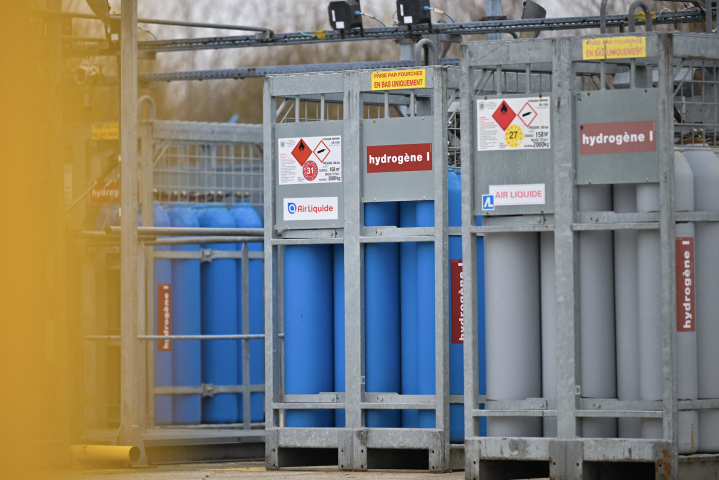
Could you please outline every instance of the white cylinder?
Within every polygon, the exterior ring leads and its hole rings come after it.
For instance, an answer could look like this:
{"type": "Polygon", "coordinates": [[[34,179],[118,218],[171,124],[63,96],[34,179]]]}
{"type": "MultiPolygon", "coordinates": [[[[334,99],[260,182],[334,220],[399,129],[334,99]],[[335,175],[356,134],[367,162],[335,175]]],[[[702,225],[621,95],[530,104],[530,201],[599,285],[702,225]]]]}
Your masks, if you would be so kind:
{"type": "MultiPolygon", "coordinates": [[[[581,368],[581,396],[587,398],[616,398],[616,366],[614,296],[613,247],[613,236],[611,231],[582,231],[578,236],[581,368]]],[[[578,187],[578,209],[582,212],[599,212],[612,210],[612,194],[610,185],[586,185],[578,187]]],[[[617,436],[617,421],[613,418],[582,418],[581,437],[612,438],[617,436]]]]}
{"type": "MultiPolygon", "coordinates": [[[[637,230],[615,230],[614,235],[615,304],[616,327],[617,371],[617,398],[621,401],[631,401],[640,400],[639,391],[639,344],[637,292],[637,230]]],[[[635,184],[618,184],[613,186],[613,205],[615,213],[632,213],[637,211],[636,188],[635,184]]],[[[641,420],[637,418],[618,418],[618,437],[623,438],[641,438],[641,420]]]]}
{"type": "MultiPolygon", "coordinates": [[[[695,223],[695,254],[697,259],[695,275],[696,289],[696,323],[698,378],[698,398],[719,398],[719,331],[719,240],[719,223],[713,222],[695,223]]],[[[694,173],[694,188],[695,210],[705,212],[719,212],[719,159],[707,148],[687,148],[682,150],[694,173]]],[[[699,410],[698,417],[699,427],[699,452],[708,453],[719,453],[719,409],[699,410]]]]}
{"type": "MultiPolygon", "coordinates": [[[[556,360],[557,356],[556,345],[556,306],[554,232],[541,232],[540,236],[541,322],[542,381],[542,398],[557,399],[556,360]]],[[[544,417],[543,422],[543,437],[557,437],[557,417],[544,417]]]]}
{"type": "MultiPolygon", "coordinates": [[[[485,283],[487,382],[487,398],[491,400],[521,400],[540,397],[542,392],[541,377],[539,239],[537,233],[494,233],[485,235],[485,283]]],[[[541,418],[502,417],[488,419],[488,436],[511,437],[525,436],[530,437],[542,436],[541,418]]]]}
{"type": "MultiPolygon", "coordinates": [[[[642,400],[662,400],[662,337],[660,239],[658,231],[643,230],[638,232],[637,244],[639,336],[640,396],[642,400]]],[[[683,332],[677,332],[676,354],[677,358],[677,378],[678,394],[680,399],[689,399],[697,393],[696,354],[696,332],[683,332]]],[[[675,207],[677,211],[692,211],[694,207],[693,175],[688,162],[680,152],[675,152],[675,207]]],[[[698,446],[698,425],[696,412],[679,412],[679,453],[695,453],[698,446]]],[[[659,184],[638,184],[637,189],[637,208],[639,212],[650,212],[659,211],[659,184]]],[[[663,438],[662,419],[642,419],[642,438],[663,438]]],[[[693,237],[694,231],[693,224],[677,224],[676,232],[677,238],[693,237]]]]}

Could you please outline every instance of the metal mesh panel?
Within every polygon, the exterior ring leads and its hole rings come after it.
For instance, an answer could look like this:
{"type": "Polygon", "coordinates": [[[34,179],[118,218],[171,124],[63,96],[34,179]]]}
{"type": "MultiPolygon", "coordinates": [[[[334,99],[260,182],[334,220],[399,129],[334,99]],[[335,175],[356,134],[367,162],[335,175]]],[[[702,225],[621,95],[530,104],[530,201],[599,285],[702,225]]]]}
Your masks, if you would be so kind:
{"type": "Polygon", "coordinates": [[[173,142],[163,151],[154,168],[154,198],[164,203],[190,203],[221,202],[227,204],[243,202],[256,206],[262,206],[264,202],[263,193],[263,169],[261,144],[203,144],[184,142],[173,142]]]}
{"type": "Polygon", "coordinates": [[[717,77],[718,69],[717,62],[692,59],[676,59],[675,63],[674,94],[675,142],[688,145],[716,145],[717,135],[719,128],[719,97],[717,77]]]}

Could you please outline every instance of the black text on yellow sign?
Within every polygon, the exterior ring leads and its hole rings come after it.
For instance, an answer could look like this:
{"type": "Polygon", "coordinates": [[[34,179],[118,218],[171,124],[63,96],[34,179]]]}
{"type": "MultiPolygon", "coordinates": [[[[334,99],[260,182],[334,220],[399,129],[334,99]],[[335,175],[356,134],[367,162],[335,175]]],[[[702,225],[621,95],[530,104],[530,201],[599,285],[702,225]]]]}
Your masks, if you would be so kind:
{"type": "Polygon", "coordinates": [[[425,88],[425,69],[417,69],[415,70],[384,71],[372,73],[372,90],[412,89],[415,88],[425,88]]]}

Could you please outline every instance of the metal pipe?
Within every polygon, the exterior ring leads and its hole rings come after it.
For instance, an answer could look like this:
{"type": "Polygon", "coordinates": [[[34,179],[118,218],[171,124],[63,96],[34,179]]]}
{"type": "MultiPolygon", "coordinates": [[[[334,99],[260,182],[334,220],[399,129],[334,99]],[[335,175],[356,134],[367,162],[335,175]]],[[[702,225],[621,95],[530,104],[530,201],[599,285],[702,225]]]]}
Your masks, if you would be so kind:
{"type": "Polygon", "coordinates": [[[439,53],[437,47],[434,42],[427,38],[423,38],[416,44],[415,49],[415,66],[422,66],[422,60],[421,56],[423,45],[427,45],[430,50],[434,53],[434,58],[438,57],[439,53]]]}
{"type": "Polygon", "coordinates": [[[141,340],[217,340],[241,340],[262,339],[266,338],[264,334],[238,334],[236,335],[138,335],[136,339],[141,340]]]}
{"type": "Polygon", "coordinates": [[[132,446],[85,445],[71,445],[71,454],[73,459],[85,463],[116,462],[129,463],[136,462],[140,456],[140,451],[138,447],[132,446]]]}
{"type": "Polygon", "coordinates": [[[631,33],[635,32],[635,12],[638,7],[644,11],[645,15],[645,32],[652,32],[652,14],[651,10],[647,4],[642,0],[636,0],[630,5],[628,15],[628,31],[631,33]]]}
{"type": "Polygon", "coordinates": [[[600,34],[606,34],[606,16],[607,4],[608,0],[602,0],[602,2],[600,8],[600,34]]]}
{"type": "MultiPolygon", "coordinates": [[[[263,229],[259,228],[188,228],[166,227],[138,227],[137,230],[138,235],[173,236],[195,236],[199,237],[206,236],[252,236],[263,237],[263,229]]],[[[106,234],[111,235],[120,235],[121,231],[121,227],[111,226],[105,229],[106,234]]]]}
{"type": "Polygon", "coordinates": [[[137,100],[138,116],[140,113],[141,106],[143,102],[148,102],[150,106],[150,120],[155,120],[156,116],[156,106],[154,100],[149,95],[145,95],[141,97],[137,100]]]}
{"type": "MultiPolygon", "coordinates": [[[[262,32],[273,32],[269,27],[260,27],[210,23],[178,21],[174,20],[150,19],[138,18],[136,23],[190,27],[216,29],[262,32]]],[[[33,16],[57,16],[74,18],[101,20],[97,15],[71,12],[50,12],[42,10],[37,10],[31,9],[29,13],[33,16]]],[[[119,19],[121,15],[111,14],[111,18],[119,19]]]]}
{"type": "Polygon", "coordinates": [[[145,246],[175,245],[213,244],[237,243],[256,242],[261,241],[261,239],[257,237],[238,236],[222,237],[189,237],[167,238],[163,238],[151,241],[146,241],[145,246]]]}

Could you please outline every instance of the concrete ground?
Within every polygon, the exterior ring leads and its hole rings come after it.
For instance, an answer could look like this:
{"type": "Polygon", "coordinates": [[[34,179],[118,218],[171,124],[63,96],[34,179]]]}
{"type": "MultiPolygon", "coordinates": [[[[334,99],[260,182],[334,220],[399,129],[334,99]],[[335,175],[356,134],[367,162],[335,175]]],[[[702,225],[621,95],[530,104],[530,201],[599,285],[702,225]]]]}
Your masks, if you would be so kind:
{"type": "Polygon", "coordinates": [[[395,471],[341,472],[335,467],[294,468],[277,471],[265,471],[264,462],[240,462],[236,463],[200,463],[176,465],[166,465],[147,468],[125,469],[84,469],[68,470],[49,474],[42,480],[68,480],[72,479],[93,480],[173,480],[252,479],[273,480],[286,479],[341,480],[348,479],[371,480],[421,480],[425,479],[442,480],[457,480],[464,479],[464,471],[442,474],[434,474],[427,472],[395,471]]]}

